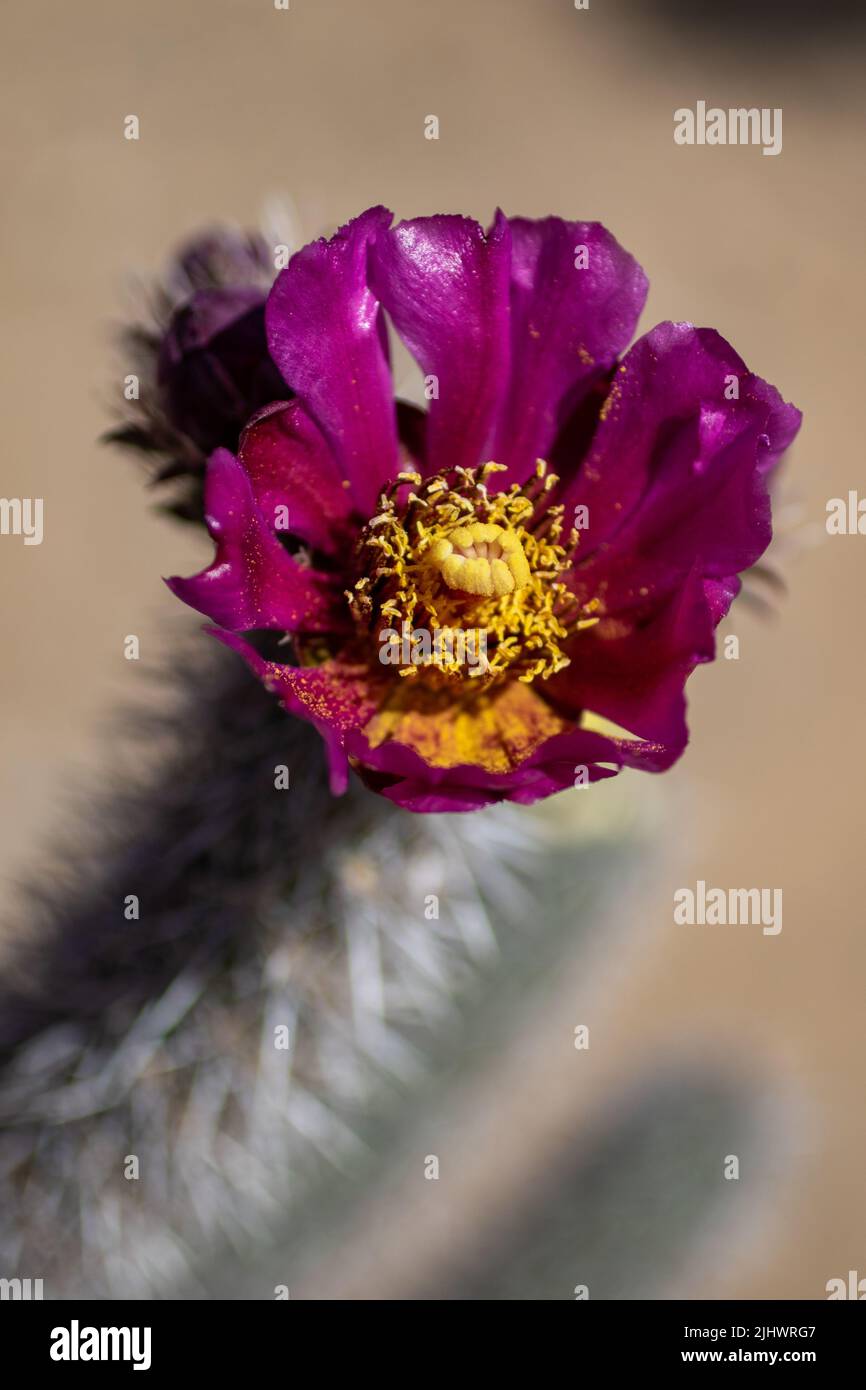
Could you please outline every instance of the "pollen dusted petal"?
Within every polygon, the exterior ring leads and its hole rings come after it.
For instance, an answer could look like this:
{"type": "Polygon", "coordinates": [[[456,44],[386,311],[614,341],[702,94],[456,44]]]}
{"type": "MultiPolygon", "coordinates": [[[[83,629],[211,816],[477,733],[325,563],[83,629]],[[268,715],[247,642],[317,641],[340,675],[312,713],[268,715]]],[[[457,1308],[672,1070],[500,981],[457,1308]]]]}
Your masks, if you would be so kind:
{"type": "Polygon", "coordinates": [[[530,755],[546,740],[571,728],[571,722],[555,712],[531,687],[512,681],[468,702],[455,702],[448,692],[422,690],[414,683],[400,685],[364,729],[364,737],[372,748],[393,740],[411,748],[433,767],[444,769],[472,763],[493,774],[510,772],[530,755]]]}
{"type": "Polygon", "coordinates": [[[241,636],[218,629],[207,629],[213,637],[240,654],[267,689],[276,695],[287,712],[313,724],[322,736],[328,752],[331,786],[335,795],[347,790],[348,764],[344,745],[347,737],[353,730],[360,730],[373,715],[381,697],[376,685],[381,676],[345,651],[315,667],[300,668],[266,660],[241,636]]]}

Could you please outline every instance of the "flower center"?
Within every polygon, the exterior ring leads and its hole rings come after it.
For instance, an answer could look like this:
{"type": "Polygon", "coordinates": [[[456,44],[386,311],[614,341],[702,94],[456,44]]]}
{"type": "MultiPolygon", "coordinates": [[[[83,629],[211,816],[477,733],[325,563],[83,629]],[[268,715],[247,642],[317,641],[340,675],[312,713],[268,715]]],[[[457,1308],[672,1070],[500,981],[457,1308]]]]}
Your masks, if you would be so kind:
{"type": "Polygon", "coordinates": [[[521,541],[514,531],[496,524],[476,521],[456,528],[435,542],[428,551],[429,562],[439,571],[448,588],[476,596],[501,597],[526,587],[532,577],[521,541]]]}
{"type": "Polygon", "coordinates": [[[562,506],[548,506],[549,493],[557,480],[540,460],[530,483],[489,495],[486,481],[502,467],[491,462],[478,469],[455,469],[424,480],[415,472],[402,472],[380,498],[379,510],[363,530],[360,545],[362,575],[347,596],[357,623],[381,645],[390,641],[389,651],[400,651],[399,675],[438,684],[472,678],[475,688],[487,688],[508,674],[526,683],[551,676],[569,664],[561,643],[574,632],[599,620],[591,615],[594,603],[583,609],[560,577],[570,568],[577,535],[574,531],[562,545],[562,506]]]}

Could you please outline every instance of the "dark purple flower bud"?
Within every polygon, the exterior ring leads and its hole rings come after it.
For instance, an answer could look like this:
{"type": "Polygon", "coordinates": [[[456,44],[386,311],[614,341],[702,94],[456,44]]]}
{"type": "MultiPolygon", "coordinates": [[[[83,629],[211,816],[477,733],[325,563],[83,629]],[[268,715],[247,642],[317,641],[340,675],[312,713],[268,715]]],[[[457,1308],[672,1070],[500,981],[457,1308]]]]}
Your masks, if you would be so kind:
{"type": "Polygon", "coordinates": [[[157,382],[163,409],[174,428],[191,440],[203,457],[219,446],[234,447],[245,421],[260,407],[289,393],[268,352],[264,318],[265,294],[255,286],[199,289],[192,298],[174,311],[158,351],[157,382]]]}
{"type": "Polygon", "coordinates": [[[243,234],[227,228],[216,228],[199,235],[181,247],[176,254],[166,282],[166,289],[179,300],[188,298],[192,292],[202,289],[257,286],[266,294],[272,284],[275,274],[271,253],[264,239],[257,234],[243,234]]]}
{"type": "Polygon", "coordinates": [[[286,400],[292,395],[269,355],[263,310],[275,272],[266,242],[260,237],[217,228],[195,239],[179,249],[152,300],[152,324],[131,326],[124,331],[122,342],[130,369],[139,379],[139,396],[128,404],[126,419],[106,437],[156,461],[155,482],[176,481],[169,509],[185,519],[203,521],[202,482],[207,456],[217,447],[235,448],[243,425],[253,413],[273,400],[286,400]]]}

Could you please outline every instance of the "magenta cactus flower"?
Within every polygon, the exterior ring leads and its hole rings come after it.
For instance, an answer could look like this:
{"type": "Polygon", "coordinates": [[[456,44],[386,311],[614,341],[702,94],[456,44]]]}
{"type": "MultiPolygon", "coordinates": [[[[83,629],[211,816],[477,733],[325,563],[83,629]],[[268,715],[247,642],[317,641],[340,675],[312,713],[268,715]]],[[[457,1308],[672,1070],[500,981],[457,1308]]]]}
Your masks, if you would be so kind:
{"type": "Polygon", "coordinates": [[[237,455],[220,447],[208,461],[204,510],[217,553],[212,564],[194,578],[169,580],[175,594],[214,621],[213,635],[239,652],[289,712],[314,724],[327,745],[334,791],[343,790],[351,766],[371,788],[411,811],[470,810],[502,799],[525,803],[629,767],[659,772],[672,766],[687,745],[685,682],[696,665],[714,656],[714,630],[739,590],[739,574],[757,561],[772,537],[767,476],[799,428],[800,416],[712,330],[664,322],[629,347],[648,287],[641,267],[600,224],[496,217],[489,232],[462,216],[434,216],[393,225],[389,211],[376,207],[298,253],[275,281],[265,309],[269,352],[286,383],[285,398],[258,409],[241,433],[237,455]],[[425,373],[426,412],[395,400],[389,364],[388,320],[425,373]],[[288,640],[270,652],[260,636],[268,629],[288,640]]]}

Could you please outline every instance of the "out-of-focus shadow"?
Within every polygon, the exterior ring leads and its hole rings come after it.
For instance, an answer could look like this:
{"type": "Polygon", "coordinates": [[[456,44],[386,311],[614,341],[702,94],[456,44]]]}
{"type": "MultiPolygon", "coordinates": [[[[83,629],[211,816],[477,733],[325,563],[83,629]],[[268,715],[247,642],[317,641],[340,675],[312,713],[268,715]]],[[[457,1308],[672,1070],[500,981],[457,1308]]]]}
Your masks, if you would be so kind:
{"type": "Polygon", "coordinates": [[[635,7],[663,21],[689,45],[709,38],[732,49],[752,48],[759,43],[763,57],[775,51],[820,47],[834,44],[843,38],[848,42],[854,37],[861,39],[866,35],[866,7],[858,0],[826,0],[817,6],[812,0],[726,0],[722,3],[702,5],[689,0],[635,0],[635,7]]]}
{"type": "Polygon", "coordinates": [[[688,1297],[688,1273],[697,1261],[720,1255],[718,1231],[739,1245],[759,1200],[767,1167],[769,1127],[761,1123],[762,1105],[753,1089],[719,1073],[675,1069],[642,1076],[639,1086],[620,1095],[590,1129],[568,1140],[531,1199],[511,1210],[496,1233],[485,1232],[474,1267],[465,1269],[447,1291],[427,1290],[427,1297],[470,1300],[541,1300],[663,1298],[674,1285],[688,1297]]]}

